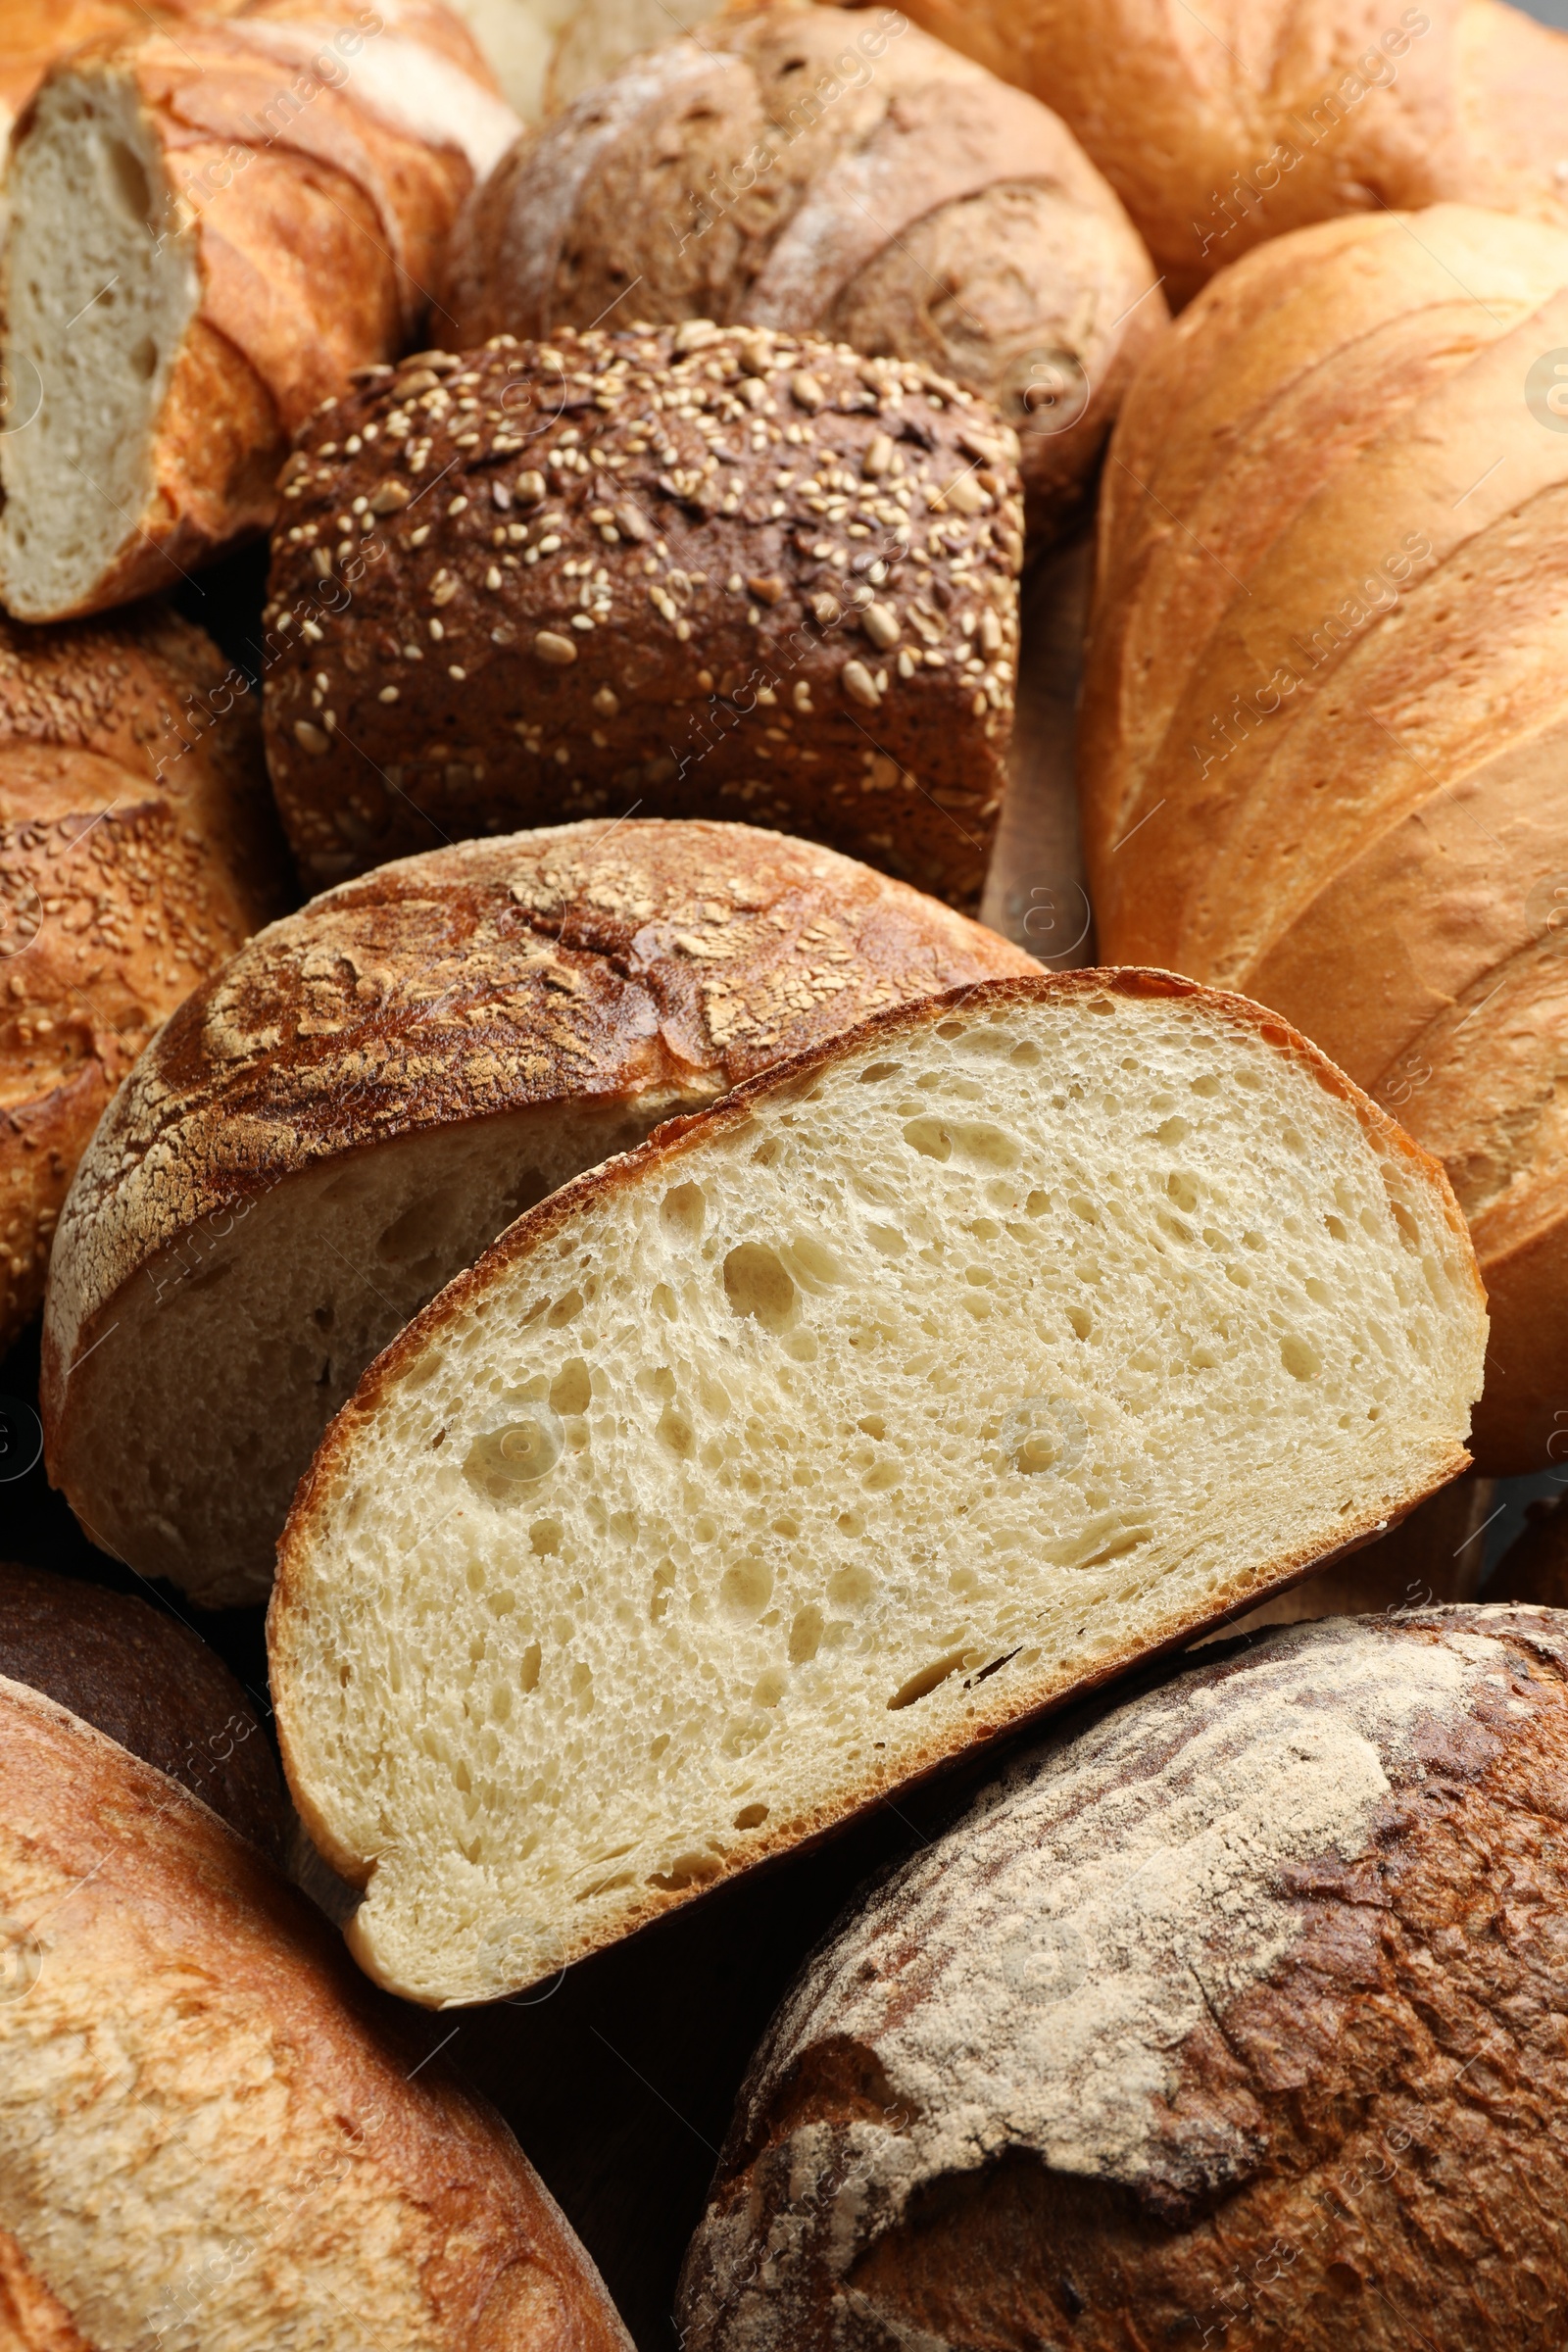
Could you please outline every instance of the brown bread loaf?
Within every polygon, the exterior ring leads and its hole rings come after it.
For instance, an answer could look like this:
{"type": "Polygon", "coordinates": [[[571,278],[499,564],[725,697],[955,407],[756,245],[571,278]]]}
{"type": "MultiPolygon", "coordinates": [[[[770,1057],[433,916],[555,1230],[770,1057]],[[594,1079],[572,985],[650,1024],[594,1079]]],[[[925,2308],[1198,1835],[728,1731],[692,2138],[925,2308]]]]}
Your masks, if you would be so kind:
{"type": "Polygon", "coordinates": [[[198,982],[285,903],[286,866],[263,772],[256,710],[205,635],[166,611],[149,607],[113,624],[32,631],[0,622],[0,1351],[25,1327],[41,1303],[51,1236],[77,1159],[113,1091],[158,1026],[198,982]]]}
{"type": "Polygon", "coordinates": [[[630,2352],[630,2344],[590,2263],[500,2119],[446,2076],[430,2042],[358,1978],[331,1933],[252,1848],[176,1785],[38,1692],[0,1680],[0,2312],[26,2352],[71,2352],[158,2341],[270,2352],[285,2342],[328,2352],[382,2346],[428,2352],[630,2352]]]}
{"type": "Polygon", "coordinates": [[[1557,1613],[1458,1607],[1423,1615],[1329,1621],[1265,1637],[1180,1676],[1015,1764],[949,1834],[858,1902],[807,1965],[753,2065],[685,2275],[678,2317],[688,2352],[880,2352],[886,2346],[1140,2352],[1163,2343],[1372,2352],[1442,2343],[1474,2352],[1552,2352],[1561,2329],[1568,2072],[1557,2023],[1567,1907],[1568,1621],[1557,1613]]]}
{"type": "Polygon", "coordinates": [[[640,59],[515,147],[473,201],[456,237],[447,306],[460,346],[505,332],[540,337],[596,323],[619,305],[656,321],[710,319],[846,341],[864,353],[924,363],[985,397],[1019,434],[1031,536],[1057,535],[1079,511],[1127,380],[1167,320],[1152,267],[1114,195],[1054,113],[919,33],[892,9],[864,18],[763,0],[640,59]]]}
{"type": "Polygon", "coordinates": [[[1014,437],[982,403],[929,370],[805,339],[690,324],[680,330],[561,332],[551,344],[493,343],[463,358],[426,353],[324,408],[291,458],[270,586],[266,731],[273,788],[303,874],[317,885],[443,839],[588,815],[735,816],[824,841],[967,908],[977,905],[1004,783],[1013,697],[1020,537],[1014,437]]]}

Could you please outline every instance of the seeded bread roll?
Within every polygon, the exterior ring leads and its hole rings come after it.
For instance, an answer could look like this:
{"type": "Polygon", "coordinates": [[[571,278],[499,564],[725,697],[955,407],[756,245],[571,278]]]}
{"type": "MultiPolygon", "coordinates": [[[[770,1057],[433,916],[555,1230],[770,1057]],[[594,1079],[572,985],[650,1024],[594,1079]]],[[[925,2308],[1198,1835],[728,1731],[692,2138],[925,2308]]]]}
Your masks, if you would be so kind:
{"type": "Polygon", "coordinates": [[[1327,2352],[1449,2345],[1471,2352],[1550,2352],[1567,2284],[1568,2074],[1559,2023],[1568,1862],[1561,1816],[1568,1770],[1568,1622],[1557,1613],[1456,1607],[1414,1617],[1337,1620],[1268,1636],[1171,1681],[1018,1762],[953,1830],[857,1904],[805,1968],[753,2066],[685,2273],[677,2316],[686,2352],[966,2352],[1018,2347],[1125,2352],[1188,2343],[1327,2352]]]}
{"type": "Polygon", "coordinates": [[[678,22],[667,14],[657,37],[670,44],[642,57],[514,148],[475,198],[455,237],[447,305],[460,347],[505,332],[535,336],[595,323],[621,300],[661,322],[700,318],[840,338],[863,352],[932,365],[989,400],[1019,434],[1031,537],[1056,536],[1079,511],[1127,381],[1167,321],[1153,270],[1118,200],[1054,114],[882,8],[866,17],[765,1],[720,14],[696,40],[668,41],[678,22]]]}
{"type": "Polygon", "coordinates": [[[40,1305],[51,1236],[77,1159],[109,1098],[155,1029],[199,981],[285,903],[286,862],[267,792],[255,708],[201,631],[154,607],[112,625],[28,631],[0,621],[0,1351],[10,1345],[40,1305]]]}
{"type": "Polygon", "coordinates": [[[980,401],[915,364],[861,360],[842,346],[697,323],[682,328],[560,334],[551,345],[498,340],[466,358],[425,353],[322,409],[290,460],[270,585],[266,732],[273,789],[303,875],[318,884],[445,839],[591,814],[734,815],[825,842],[966,908],[977,904],[1002,794],[1012,712],[1020,526],[1014,437],[980,401]]]}

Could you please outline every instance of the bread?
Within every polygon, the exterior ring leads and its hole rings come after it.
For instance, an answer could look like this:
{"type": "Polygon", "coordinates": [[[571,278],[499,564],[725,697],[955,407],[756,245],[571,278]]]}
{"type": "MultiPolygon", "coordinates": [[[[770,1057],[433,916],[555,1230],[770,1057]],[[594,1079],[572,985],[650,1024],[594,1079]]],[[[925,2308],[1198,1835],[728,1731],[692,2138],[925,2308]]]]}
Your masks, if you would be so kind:
{"type": "Polygon", "coordinates": [[[1021,555],[1014,439],[984,405],[921,367],[868,362],[822,342],[690,325],[680,330],[563,332],[545,346],[500,340],[465,358],[425,354],[321,412],[294,453],[270,583],[266,729],[272,787],[303,876],[318,885],[439,840],[588,815],[736,816],[816,838],[971,909],[978,901],[1004,777],[1016,654],[1016,574],[1021,555]]]}
{"type": "Polygon", "coordinates": [[[51,73],[18,122],[8,177],[5,372],[31,420],[0,439],[0,596],[9,612],[33,622],[96,611],[172,584],[237,538],[267,528],[275,511],[274,480],[291,433],[356,367],[395,356],[418,325],[458,205],[517,131],[463,24],[436,0],[390,0],[374,11],[341,0],[248,0],[228,19],[203,17],[69,59],[51,73]]]}
{"type": "Polygon", "coordinates": [[[1568,189],[1560,172],[1562,108],[1568,97],[1568,40],[1499,0],[1423,0],[1423,6],[1376,10],[1342,0],[1229,0],[1197,14],[1156,0],[1109,0],[1092,10],[1061,0],[912,0],[908,14],[931,32],[1050,103],[1073,130],[1126,206],[1179,305],[1212,274],[1269,237],[1338,216],[1464,201],[1568,226],[1568,189]]]}
{"type": "Polygon", "coordinates": [[[1486,1323],[1464,1230],[1440,1173],[1308,1047],[1253,1005],[1132,970],[996,980],[882,1015],[564,1188],[514,1227],[378,1357],[327,1434],[289,1514],[268,1627],[272,1691],[286,1774],[307,1830],[337,1871],[368,1889],[349,1936],[376,1979],[423,2002],[494,1998],[612,1940],[740,1868],[797,1844],[1004,1727],[1247,1606],[1395,1519],[1459,1468],[1486,1323]]]}
{"type": "Polygon", "coordinates": [[[499,2119],[448,2079],[423,2036],[359,1981],[330,1932],[252,1848],[175,1785],[39,1693],[0,1682],[6,1776],[0,1793],[0,1906],[6,1915],[6,1999],[0,2003],[0,2313],[8,2295],[28,2352],[151,2343],[269,2352],[283,2344],[333,2352],[382,2345],[441,2352],[629,2352],[630,2343],[582,2250],[499,2119]]]}
{"type": "Polygon", "coordinates": [[[721,11],[722,0],[577,0],[555,35],[544,83],[542,113],[547,116],[558,114],[598,83],[609,80],[637,54],[662,46],[683,34],[696,33],[704,46],[713,45],[709,22],[721,11]]]}
{"type": "Polygon", "coordinates": [[[468,208],[454,242],[447,306],[460,348],[504,332],[539,337],[596,324],[619,306],[658,321],[708,319],[844,340],[862,352],[932,366],[987,399],[1019,434],[1031,537],[1058,536],[1080,513],[1126,381],[1163,330],[1167,312],[1148,257],[1111,191],[1054,115],[912,29],[894,10],[863,18],[762,0],[637,61],[513,150],[468,208]]]}
{"type": "Polygon", "coordinates": [[[1568,1382],[1568,1190],[1554,1088],[1568,979],[1557,937],[1559,880],[1568,864],[1568,807],[1557,749],[1566,725],[1559,524],[1568,492],[1568,443],[1546,404],[1559,326],[1568,340],[1568,236],[1460,208],[1439,208],[1412,223],[1394,216],[1330,223],[1267,245],[1199,298],[1131,395],[1108,466],[1079,747],[1085,833],[1102,954],[1166,962],[1205,982],[1246,989],[1301,1028],[1445,1162],[1471,1225],[1493,1307],[1494,1342],[1475,1439],[1482,1467],[1502,1475],[1542,1465],[1568,1382]]]}
{"type": "Polygon", "coordinates": [[[115,1088],[160,1023],[200,980],[284,903],[285,865],[263,771],[255,705],[200,630],[153,607],[114,624],[32,632],[0,623],[0,1351],[7,1349],[40,1306],[51,1238],[74,1166],[115,1088]]]}
{"type": "Polygon", "coordinates": [[[326,1424],[377,1351],[514,1217],[568,1179],[780,1058],[830,1038],[876,1010],[975,980],[1032,969],[1028,956],[934,903],[830,853],[745,826],[630,820],[610,828],[591,823],[434,852],[342,887],[256,937],[163,1031],[105,1119],[70,1199],[52,1269],[42,1392],[50,1471],[87,1526],[143,1573],[172,1577],[206,1606],[265,1598],[289,1499],[326,1424]]]}
{"type": "Polygon", "coordinates": [[[1568,1625],[1558,1613],[1460,1607],[1413,1617],[1343,1619],[1271,1636],[1170,1681],[1017,1762],[951,1832],[857,1904],[806,1966],[755,2061],[684,2277],[678,2319],[687,2352],[816,2352],[817,2347],[1072,2345],[1074,2352],[1131,2352],[1181,2340],[1320,2352],[1444,2343],[1490,2352],[1550,2345],[1563,2290],[1562,2153],[1568,2083],[1556,2015],[1567,1871],[1559,1827],[1568,1746],[1568,1625]]]}
{"type": "Polygon", "coordinates": [[[37,1690],[200,1797],[235,1831],[279,1862],[287,1849],[291,1819],[266,1735],[246,1693],[213,1649],[169,1613],[95,1584],[0,1561],[0,1678],[37,1690]]]}

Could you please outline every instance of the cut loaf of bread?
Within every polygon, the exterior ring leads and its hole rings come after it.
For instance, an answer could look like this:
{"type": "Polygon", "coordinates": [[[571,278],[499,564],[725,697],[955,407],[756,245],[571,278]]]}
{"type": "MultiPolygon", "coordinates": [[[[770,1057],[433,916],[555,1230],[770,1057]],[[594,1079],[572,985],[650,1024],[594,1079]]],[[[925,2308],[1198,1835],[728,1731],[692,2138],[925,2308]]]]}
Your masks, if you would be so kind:
{"type": "Polygon", "coordinates": [[[68,1202],[52,1263],[41,1396],[51,1473],[94,1536],[145,1574],[170,1576],[207,1606],[265,1598],[288,1503],[325,1425],[380,1348],[522,1209],[668,1118],[885,1007],[979,979],[1033,969],[1029,956],[938,904],[832,853],[746,826],[628,820],[460,846],[380,869],[264,931],[167,1024],[103,1120],[68,1202]]]}
{"type": "Polygon", "coordinates": [[[384,1352],[327,1435],[290,1513],[269,1623],[272,1684],[286,1770],[306,1827],[340,1873],[367,1888],[349,1934],[372,1976],[424,2003],[490,1999],[610,1941],[728,1874],[819,1833],[959,1749],[1258,1599],[1384,1526],[1459,1469],[1486,1341],[1484,1302],[1463,1226],[1442,1172],[1303,1041],[1257,1007],[1165,974],[1131,970],[995,981],[882,1016],[565,1188],[519,1222],[384,1352]]]}

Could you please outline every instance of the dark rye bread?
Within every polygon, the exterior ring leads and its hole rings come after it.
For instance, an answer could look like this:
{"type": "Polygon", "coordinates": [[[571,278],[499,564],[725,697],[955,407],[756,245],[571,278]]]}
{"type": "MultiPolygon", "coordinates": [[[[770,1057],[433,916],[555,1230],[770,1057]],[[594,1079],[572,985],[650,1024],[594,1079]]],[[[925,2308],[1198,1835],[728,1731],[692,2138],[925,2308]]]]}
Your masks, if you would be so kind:
{"type": "Polygon", "coordinates": [[[1015,438],[985,405],[925,367],[860,359],[843,346],[693,322],[676,330],[560,332],[548,345],[497,340],[466,357],[429,353],[368,378],[317,414],[289,463],[270,586],[266,734],[275,794],[304,877],[321,884],[441,840],[597,814],[737,816],[822,840],[969,909],[977,904],[1002,794],[1013,703],[1021,530],[1015,438]]]}
{"type": "Polygon", "coordinates": [[[947,1836],[860,1900],[807,1965],[754,2064],[685,2274],[678,2317],[687,2352],[1127,2352],[1222,2342],[1234,2352],[1396,2352],[1439,2344],[1478,2352],[1556,2352],[1568,2271],[1568,2066],[1559,2026],[1568,1906],[1568,1621],[1556,1612],[1457,1607],[1415,1616],[1336,1620],[1274,1634],[1183,1675],[1017,1763],[947,1836]]]}
{"type": "Polygon", "coordinates": [[[0,1676],[41,1691],[203,1799],[235,1830],[279,1862],[285,1854],[290,1817],[266,1734],[243,1689],[213,1650],[178,1621],[130,1596],[32,1568],[0,1561],[0,1676]]]}

